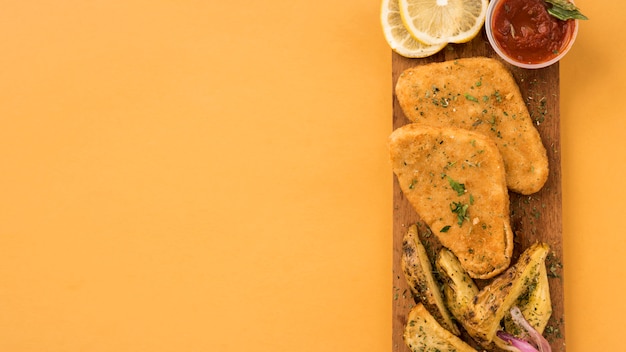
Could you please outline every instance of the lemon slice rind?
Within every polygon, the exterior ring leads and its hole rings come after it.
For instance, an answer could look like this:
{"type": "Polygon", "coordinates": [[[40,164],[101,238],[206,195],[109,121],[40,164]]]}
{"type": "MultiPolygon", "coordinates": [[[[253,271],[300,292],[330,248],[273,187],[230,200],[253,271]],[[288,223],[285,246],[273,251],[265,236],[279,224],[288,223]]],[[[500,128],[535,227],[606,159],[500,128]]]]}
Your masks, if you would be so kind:
{"type": "Polygon", "coordinates": [[[432,45],[416,40],[406,28],[400,14],[398,0],[382,0],[381,11],[381,23],[385,38],[392,50],[402,56],[409,58],[422,58],[430,56],[442,50],[448,43],[440,43],[432,45]]]}
{"type": "Polygon", "coordinates": [[[444,43],[464,43],[468,42],[478,35],[484,24],[489,0],[399,0],[399,11],[405,27],[412,37],[423,43],[431,45],[440,45],[444,43]]]}

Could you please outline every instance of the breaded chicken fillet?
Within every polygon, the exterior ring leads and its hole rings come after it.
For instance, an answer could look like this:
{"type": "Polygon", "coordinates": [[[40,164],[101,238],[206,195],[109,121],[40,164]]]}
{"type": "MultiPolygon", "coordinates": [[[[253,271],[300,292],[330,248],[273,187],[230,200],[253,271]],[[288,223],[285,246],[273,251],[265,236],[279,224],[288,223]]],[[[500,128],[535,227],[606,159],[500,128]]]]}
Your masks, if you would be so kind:
{"type": "Polygon", "coordinates": [[[403,193],[420,217],[430,228],[442,244],[453,252],[471,277],[482,279],[490,278],[503,271],[509,266],[513,248],[513,235],[510,225],[508,192],[506,184],[503,160],[495,143],[490,139],[479,133],[452,127],[434,127],[417,124],[409,124],[395,130],[390,136],[389,145],[391,165],[403,193]]]}
{"type": "Polygon", "coordinates": [[[482,57],[476,57],[423,65],[408,69],[402,73],[397,82],[395,90],[400,105],[407,118],[416,123],[434,126],[445,126],[461,128],[480,133],[491,138],[498,146],[504,160],[508,189],[523,194],[532,194],[541,189],[548,177],[548,161],[545,148],[529,114],[518,87],[512,75],[498,60],[482,57]]]}

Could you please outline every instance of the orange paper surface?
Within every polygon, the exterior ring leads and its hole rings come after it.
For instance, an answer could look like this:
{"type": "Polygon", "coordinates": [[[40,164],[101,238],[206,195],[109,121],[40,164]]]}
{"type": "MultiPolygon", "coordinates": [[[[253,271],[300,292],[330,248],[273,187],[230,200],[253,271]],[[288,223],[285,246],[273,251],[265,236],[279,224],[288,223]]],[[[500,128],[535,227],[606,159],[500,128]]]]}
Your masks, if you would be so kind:
{"type": "MultiPolygon", "coordinates": [[[[0,1],[0,352],[45,351],[384,351],[391,348],[391,253],[392,177],[385,144],[391,129],[391,53],[381,33],[378,1],[310,1],[231,3],[183,0],[123,1],[0,1]]],[[[561,64],[561,91],[566,322],[568,351],[620,350],[622,317],[626,311],[622,299],[625,256],[621,209],[626,193],[622,185],[626,162],[624,106],[621,102],[626,74],[622,59],[626,46],[613,35],[625,27],[619,17],[626,5],[578,0],[577,4],[591,20],[582,23],[576,45],[561,64]]]]}

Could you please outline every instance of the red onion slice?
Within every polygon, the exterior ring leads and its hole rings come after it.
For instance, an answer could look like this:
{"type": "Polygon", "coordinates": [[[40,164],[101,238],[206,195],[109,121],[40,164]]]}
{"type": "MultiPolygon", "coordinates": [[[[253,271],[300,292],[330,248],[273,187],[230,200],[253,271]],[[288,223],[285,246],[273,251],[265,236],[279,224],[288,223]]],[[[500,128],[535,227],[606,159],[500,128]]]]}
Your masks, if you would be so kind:
{"type": "Polygon", "coordinates": [[[538,350],[532,345],[526,341],[520,338],[514,336],[503,331],[498,331],[497,334],[498,337],[509,344],[514,347],[521,352],[538,352],[538,350]]]}
{"type": "Polygon", "coordinates": [[[548,341],[534,328],[528,322],[524,317],[520,309],[516,306],[513,306],[510,311],[513,320],[518,326],[522,328],[529,337],[529,338],[532,343],[521,338],[516,337],[504,331],[498,331],[497,336],[501,339],[517,349],[521,352],[551,352],[551,347],[548,341]]]}
{"type": "Polygon", "coordinates": [[[526,331],[538,349],[539,352],[551,352],[551,348],[549,342],[536,330],[532,327],[524,317],[520,309],[516,305],[509,310],[514,321],[526,331]]]}

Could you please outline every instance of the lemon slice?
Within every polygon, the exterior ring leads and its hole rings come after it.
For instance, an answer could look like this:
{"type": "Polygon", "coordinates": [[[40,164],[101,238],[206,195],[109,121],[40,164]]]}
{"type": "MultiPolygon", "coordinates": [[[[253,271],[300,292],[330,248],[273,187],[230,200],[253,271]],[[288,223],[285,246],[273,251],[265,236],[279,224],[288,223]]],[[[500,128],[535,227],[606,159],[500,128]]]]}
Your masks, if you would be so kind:
{"type": "Polygon", "coordinates": [[[397,53],[405,57],[412,58],[423,58],[435,54],[444,48],[447,43],[443,43],[435,45],[428,45],[414,39],[405,27],[400,14],[398,0],[382,0],[381,17],[381,22],[385,38],[392,49],[397,53]]]}
{"type": "Polygon", "coordinates": [[[423,43],[434,45],[444,43],[464,43],[469,41],[477,35],[484,24],[489,0],[399,0],[400,13],[405,26],[412,36],[423,43]]]}

